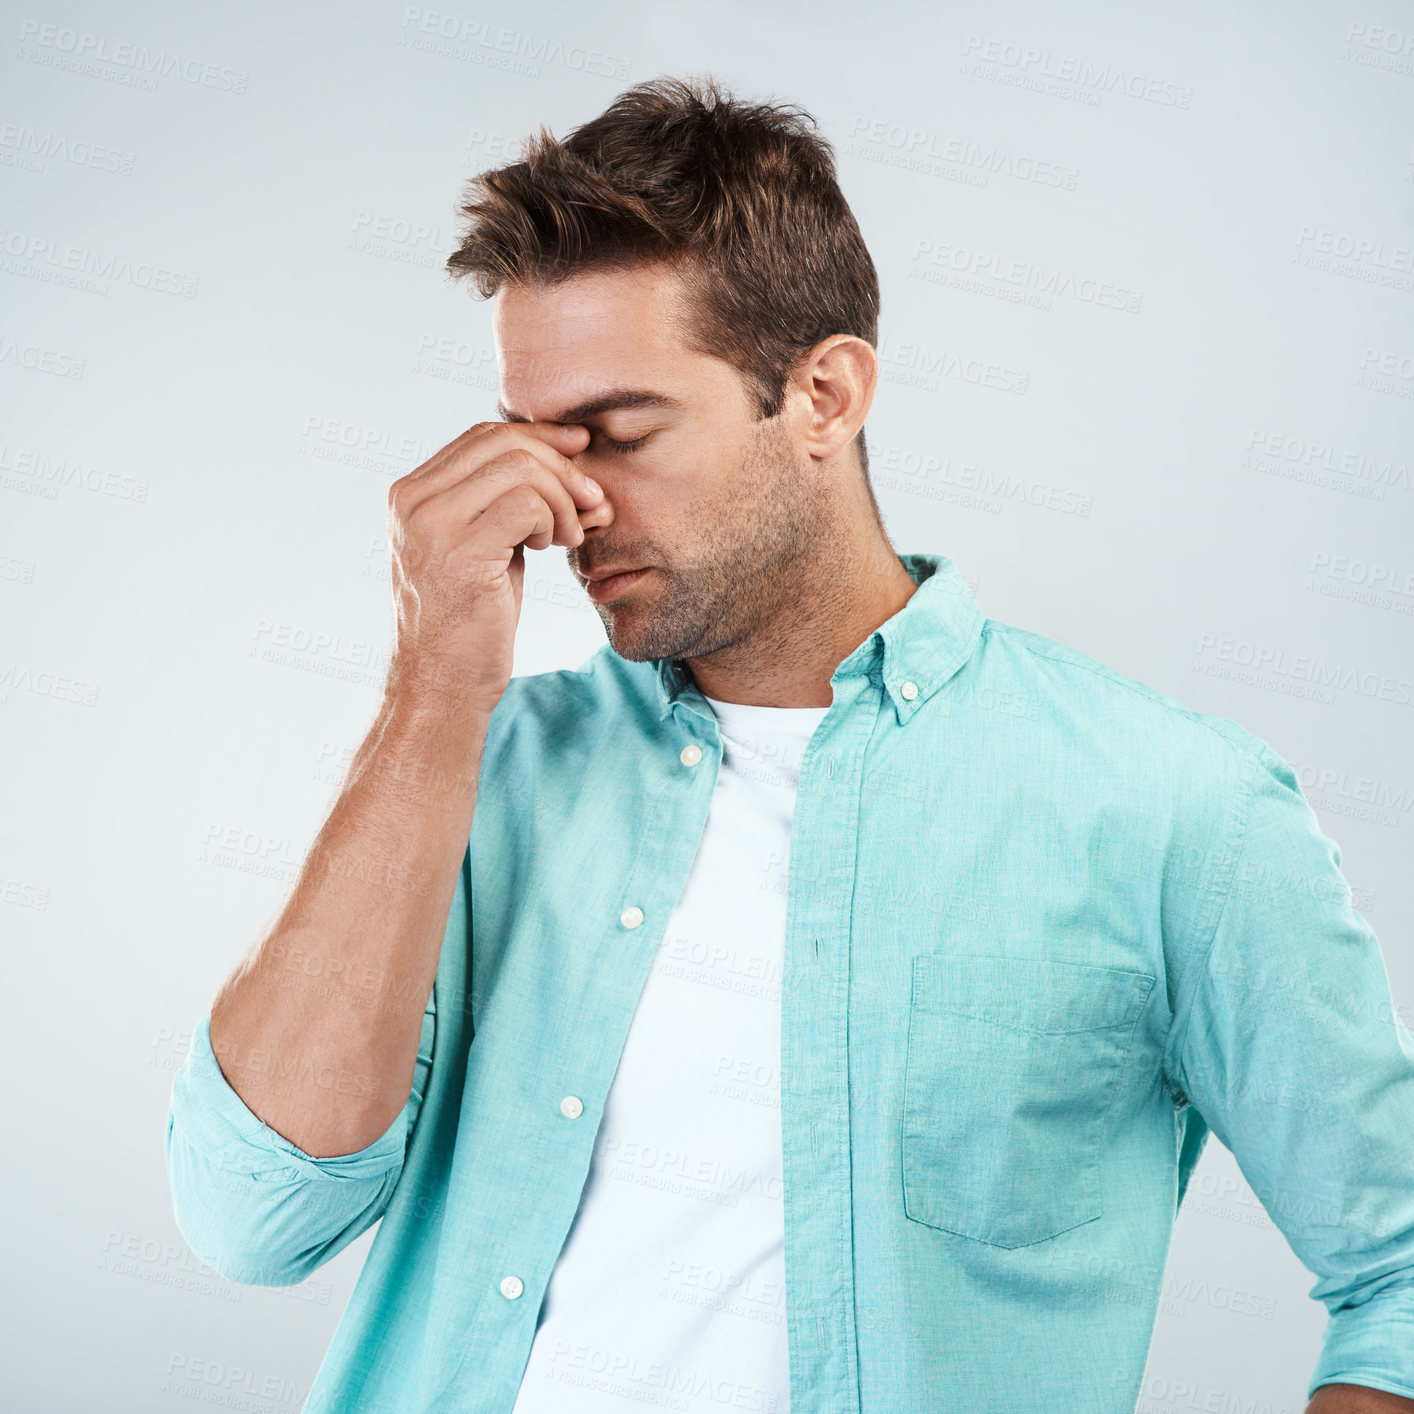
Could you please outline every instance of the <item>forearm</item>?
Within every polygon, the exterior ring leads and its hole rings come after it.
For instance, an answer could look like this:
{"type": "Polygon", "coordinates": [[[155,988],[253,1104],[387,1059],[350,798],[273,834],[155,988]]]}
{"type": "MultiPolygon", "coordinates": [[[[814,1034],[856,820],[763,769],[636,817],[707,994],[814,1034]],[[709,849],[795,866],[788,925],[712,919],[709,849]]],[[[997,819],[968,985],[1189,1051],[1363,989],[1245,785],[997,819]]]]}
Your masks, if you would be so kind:
{"type": "Polygon", "coordinates": [[[223,985],[212,1005],[209,1037],[221,1070],[246,1105],[272,1129],[314,1157],[352,1154],[382,1136],[405,1103],[411,1086],[425,1007],[436,975],[443,931],[469,835],[488,717],[459,707],[454,695],[398,689],[392,677],[384,702],[277,918],[223,985]]]}
{"type": "Polygon", "coordinates": [[[1317,1387],[1307,1407],[1306,1414],[1414,1414],[1414,1400],[1368,1387],[1341,1383],[1330,1383],[1317,1387]]]}

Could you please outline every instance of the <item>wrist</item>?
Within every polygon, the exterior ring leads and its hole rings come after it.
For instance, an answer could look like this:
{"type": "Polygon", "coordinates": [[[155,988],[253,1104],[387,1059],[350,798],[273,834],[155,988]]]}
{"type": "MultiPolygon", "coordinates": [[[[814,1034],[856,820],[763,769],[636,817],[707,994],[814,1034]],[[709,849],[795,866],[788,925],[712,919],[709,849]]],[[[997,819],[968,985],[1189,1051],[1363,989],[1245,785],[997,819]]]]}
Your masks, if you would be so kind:
{"type": "Polygon", "coordinates": [[[466,665],[442,659],[422,658],[414,660],[395,657],[389,665],[384,692],[385,702],[391,709],[415,714],[452,715],[462,721],[488,722],[504,691],[488,688],[482,675],[466,665]]]}

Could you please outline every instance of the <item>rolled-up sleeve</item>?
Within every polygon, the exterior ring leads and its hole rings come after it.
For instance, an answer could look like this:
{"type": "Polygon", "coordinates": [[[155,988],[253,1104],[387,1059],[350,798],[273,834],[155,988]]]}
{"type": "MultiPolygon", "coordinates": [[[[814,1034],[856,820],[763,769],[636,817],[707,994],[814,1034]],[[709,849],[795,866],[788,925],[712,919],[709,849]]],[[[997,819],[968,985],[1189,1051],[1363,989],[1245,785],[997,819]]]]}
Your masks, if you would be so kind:
{"type": "Polygon", "coordinates": [[[343,1156],[313,1157],[269,1127],[250,1110],[225,1078],[210,1044],[208,1011],[193,1029],[190,1051],[174,1080],[166,1124],[166,1164],[177,1226],[194,1253],[226,1279],[245,1284],[284,1286],[301,1282],[381,1218],[401,1172],[410,1133],[420,1105],[430,1062],[436,1009],[429,999],[412,1090],[407,1103],[380,1137],[359,1151],[343,1156]]]}
{"type": "Polygon", "coordinates": [[[1309,1391],[1338,1380],[1414,1398],[1414,1038],[1398,1017],[1382,952],[1373,930],[1354,908],[1335,842],[1324,836],[1290,766],[1264,745],[1244,758],[1235,846],[1221,863],[1227,892],[1205,953],[1179,994],[1164,1062],[1168,1075],[1227,1149],[1297,1257],[1318,1279],[1309,1292],[1330,1314],[1309,1391]]]}

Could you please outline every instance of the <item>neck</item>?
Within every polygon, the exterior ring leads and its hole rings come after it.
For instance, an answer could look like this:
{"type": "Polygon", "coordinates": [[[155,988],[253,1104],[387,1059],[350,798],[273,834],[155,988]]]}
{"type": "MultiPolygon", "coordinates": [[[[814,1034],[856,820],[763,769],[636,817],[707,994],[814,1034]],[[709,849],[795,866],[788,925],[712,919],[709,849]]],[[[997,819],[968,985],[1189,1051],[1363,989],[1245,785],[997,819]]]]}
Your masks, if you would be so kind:
{"type": "Polygon", "coordinates": [[[833,697],[830,679],[838,665],[877,628],[904,607],[917,587],[880,528],[875,533],[843,542],[843,551],[823,547],[803,570],[788,604],[770,620],[757,627],[749,636],[703,657],[683,659],[700,691],[711,698],[738,704],[784,707],[830,707],[833,697]]]}

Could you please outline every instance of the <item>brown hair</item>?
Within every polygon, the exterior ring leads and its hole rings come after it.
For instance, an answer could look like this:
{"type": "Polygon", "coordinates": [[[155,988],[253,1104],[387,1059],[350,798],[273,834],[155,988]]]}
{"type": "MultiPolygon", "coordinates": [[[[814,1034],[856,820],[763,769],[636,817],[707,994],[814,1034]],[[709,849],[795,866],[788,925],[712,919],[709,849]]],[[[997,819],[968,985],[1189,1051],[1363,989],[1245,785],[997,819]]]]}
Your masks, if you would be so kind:
{"type": "MultiPolygon", "coordinates": [[[[806,351],[834,333],[852,334],[876,345],[879,301],[877,272],[836,178],[833,147],[815,131],[815,119],[795,105],[741,102],[707,78],[662,78],[640,83],[621,93],[603,113],[556,140],[544,126],[521,144],[521,159],[470,178],[458,210],[461,243],[444,267],[455,280],[469,275],[481,297],[490,298],[507,282],[556,282],[586,269],[625,268],[646,261],[667,261],[681,274],[693,305],[692,347],[730,363],[742,374],[760,419],[779,414],[789,371],[806,351]]],[[[862,429],[857,440],[861,465],[868,472],[862,429]]]]}

